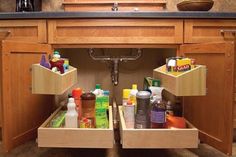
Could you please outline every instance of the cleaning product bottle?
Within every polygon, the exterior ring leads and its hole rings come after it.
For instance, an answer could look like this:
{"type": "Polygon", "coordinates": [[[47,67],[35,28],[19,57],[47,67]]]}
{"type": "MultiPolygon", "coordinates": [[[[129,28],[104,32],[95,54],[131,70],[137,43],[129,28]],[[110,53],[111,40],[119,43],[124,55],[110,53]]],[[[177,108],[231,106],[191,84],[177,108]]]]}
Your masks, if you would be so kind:
{"type": "Polygon", "coordinates": [[[123,96],[122,105],[126,105],[130,97],[130,95],[131,89],[123,89],[123,96]]]}
{"type": "Polygon", "coordinates": [[[82,109],[81,100],[80,96],[82,95],[82,89],[81,88],[77,88],[72,90],[72,95],[74,99],[76,105],[76,109],[78,113],[78,119],[80,120],[82,117],[82,109]]]}
{"type": "Polygon", "coordinates": [[[130,98],[131,102],[135,105],[135,114],[136,112],[137,106],[136,95],[138,92],[137,88],[137,84],[133,84],[132,87],[131,91],[130,92],[130,98]]]}
{"type": "Polygon", "coordinates": [[[74,98],[69,98],[69,101],[67,105],[67,109],[68,109],[66,114],[65,117],[65,127],[68,128],[77,128],[78,126],[78,114],[76,110],[76,105],[74,101],[74,98]]]}

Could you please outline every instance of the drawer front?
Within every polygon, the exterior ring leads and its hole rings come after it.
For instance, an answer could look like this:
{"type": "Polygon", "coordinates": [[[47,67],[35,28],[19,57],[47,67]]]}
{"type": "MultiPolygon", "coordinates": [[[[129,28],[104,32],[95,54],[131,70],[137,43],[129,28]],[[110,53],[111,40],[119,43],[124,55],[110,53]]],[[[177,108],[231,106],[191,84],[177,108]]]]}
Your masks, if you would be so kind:
{"type": "Polygon", "coordinates": [[[188,127],[190,128],[182,129],[128,129],[126,128],[122,110],[122,106],[120,106],[119,109],[120,123],[121,143],[123,148],[132,148],[130,149],[137,148],[197,148],[198,146],[198,130],[189,124],[188,127]]]}
{"type": "Polygon", "coordinates": [[[110,106],[109,111],[109,128],[107,129],[97,129],[75,128],[51,128],[47,127],[48,124],[55,115],[60,111],[62,107],[59,107],[38,129],[38,146],[41,147],[53,147],[74,148],[113,148],[114,139],[113,130],[112,108],[110,106]]]}
{"type": "Polygon", "coordinates": [[[183,43],[183,20],[171,20],[135,19],[82,19],[80,20],[49,20],[48,26],[49,26],[48,32],[49,36],[49,43],[56,44],[166,44],[183,43]]]}
{"type": "Polygon", "coordinates": [[[47,43],[47,33],[46,28],[47,30],[46,21],[47,20],[0,20],[0,33],[1,39],[6,40],[10,40],[28,42],[47,43]]]}
{"type": "Polygon", "coordinates": [[[234,40],[236,39],[235,35],[236,31],[236,20],[185,20],[184,25],[184,42],[187,43],[194,43],[213,42],[220,42],[230,40],[234,40]]]}

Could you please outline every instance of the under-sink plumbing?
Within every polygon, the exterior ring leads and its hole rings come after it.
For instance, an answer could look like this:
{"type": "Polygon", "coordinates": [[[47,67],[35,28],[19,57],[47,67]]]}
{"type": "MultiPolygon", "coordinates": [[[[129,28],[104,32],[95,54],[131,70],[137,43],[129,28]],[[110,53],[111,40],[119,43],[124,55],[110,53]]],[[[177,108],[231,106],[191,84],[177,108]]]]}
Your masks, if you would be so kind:
{"type": "Polygon", "coordinates": [[[122,56],[118,57],[106,56],[95,56],[94,49],[90,48],[89,50],[89,54],[92,59],[94,60],[101,61],[105,61],[109,62],[109,63],[111,66],[111,78],[113,85],[117,86],[119,82],[119,62],[126,61],[132,61],[136,60],[141,57],[142,51],[139,47],[139,49],[137,49],[137,54],[132,56],[122,56]]]}

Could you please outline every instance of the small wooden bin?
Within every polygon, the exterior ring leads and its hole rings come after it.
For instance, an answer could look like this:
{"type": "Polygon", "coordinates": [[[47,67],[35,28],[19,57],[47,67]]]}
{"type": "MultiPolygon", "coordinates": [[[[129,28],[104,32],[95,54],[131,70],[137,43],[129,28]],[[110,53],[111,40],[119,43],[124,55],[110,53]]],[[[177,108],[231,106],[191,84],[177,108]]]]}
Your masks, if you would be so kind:
{"type": "Polygon", "coordinates": [[[156,69],[154,69],[153,73],[153,77],[161,80],[161,86],[171,93],[177,96],[197,96],[206,95],[206,66],[201,65],[197,65],[195,68],[188,71],[182,73],[176,76],[173,75],[167,72],[166,71],[166,65],[164,65],[156,69]]]}
{"type": "Polygon", "coordinates": [[[63,74],[56,73],[51,71],[51,70],[44,67],[38,64],[33,64],[32,67],[32,93],[35,94],[49,94],[58,95],[62,94],[72,86],[77,83],[77,69],[71,66],[69,68],[68,72],[66,72],[63,74]]]}
{"type": "Polygon", "coordinates": [[[122,109],[122,106],[119,106],[120,125],[121,143],[123,148],[129,148],[133,149],[138,148],[145,148],[149,149],[160,148],[197,148],[198,146],[198,130],[195,128],[189,123],[188,124],[188,128],[184,129],[130,129],[126,128],[125,122],[122,109]]]}
{"type": "Polygon", "coordinates": [[[107,129],[85,128],[51,128],[47,127],[49,122],[50,122],[55,115],[60,111],[62,107],[59,107],[38,129],[38,146],[41,147],[51,147],[72,148],[113,148],[114,139],[113,128],[112,107],[109,107],[109,128],[107,129]]]}

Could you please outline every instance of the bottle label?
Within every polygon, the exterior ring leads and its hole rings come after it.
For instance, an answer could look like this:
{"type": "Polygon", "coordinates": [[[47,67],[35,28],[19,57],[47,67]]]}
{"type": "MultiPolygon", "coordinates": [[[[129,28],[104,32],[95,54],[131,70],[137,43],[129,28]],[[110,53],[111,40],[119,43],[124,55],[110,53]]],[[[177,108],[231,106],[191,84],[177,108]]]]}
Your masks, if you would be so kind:
{"type": "Polygon", "coordinates": [[[165,123],[166,121],[166,115],[165,111],[151,111],[151,122],[154,123],[165,123]]]}

